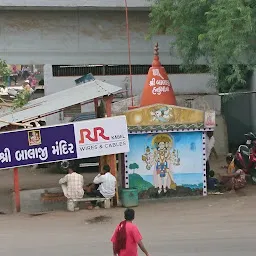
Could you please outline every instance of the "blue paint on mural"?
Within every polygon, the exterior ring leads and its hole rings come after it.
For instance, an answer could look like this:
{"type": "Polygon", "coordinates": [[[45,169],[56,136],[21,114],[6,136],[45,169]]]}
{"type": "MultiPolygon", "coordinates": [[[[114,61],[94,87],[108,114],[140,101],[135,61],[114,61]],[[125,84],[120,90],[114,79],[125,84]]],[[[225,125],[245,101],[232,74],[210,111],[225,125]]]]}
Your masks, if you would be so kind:
{"type": "Polygon", "coordinates": [[[130,187],[137,187],[139,191],[147,190],[150,188],[156,188],[159,194],[161,193],[165,193],[169,190],[176,190],[177,187],[183,187],[193,189],[201,189],[202,191],[204,178],[203,173],[203,157],[202,132],[175,132],[177,133],[153,134],[147,134],[129,135],[130,151],[128,154],[129,180],[130,187]]]}

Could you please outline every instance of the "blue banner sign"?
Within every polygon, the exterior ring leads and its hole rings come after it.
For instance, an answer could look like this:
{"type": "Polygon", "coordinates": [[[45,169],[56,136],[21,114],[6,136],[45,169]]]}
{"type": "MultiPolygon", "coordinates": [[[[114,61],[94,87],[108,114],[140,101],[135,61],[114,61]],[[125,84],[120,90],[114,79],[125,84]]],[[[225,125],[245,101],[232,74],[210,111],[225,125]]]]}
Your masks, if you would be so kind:
{"type": "Polygon", "coordinates": [[[117,116],[119,117],[102,118],[78,122],[55,126],[35,128],[27,130],[22,130],[4,133],[0,133],[0,169],[30,165],[65,160],[86,158],[90,157],[128,152],[129,148],[127,125],[125,116],[117,116]]]}

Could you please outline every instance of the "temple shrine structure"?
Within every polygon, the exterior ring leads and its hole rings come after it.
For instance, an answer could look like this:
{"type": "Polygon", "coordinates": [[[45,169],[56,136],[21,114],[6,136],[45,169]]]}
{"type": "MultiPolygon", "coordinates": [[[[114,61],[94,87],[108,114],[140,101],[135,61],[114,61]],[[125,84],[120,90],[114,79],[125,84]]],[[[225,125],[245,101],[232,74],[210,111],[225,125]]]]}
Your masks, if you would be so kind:
{"type": "MultiPolygon", "coordinates": [[[[124,188],[137,188],[140,199],[149,198],[157,198],[165,196],[178,196],[207,195],[205,140],[207,131],[213,131],[215,124],[215,111],[204,112],[200,110],[181,107],[177,106],[175,95],[170,81],[164,67],[160,64],[158,44],[155,45],[154,52],[154,58],[146,79],[139,106],[132,106],[124,114],[127,119],[129,134],[130,152],[125,155],[125,159],[124,188]]],[[[188,85],[179,85],[182,86],[190,86],[188,85]]]]}

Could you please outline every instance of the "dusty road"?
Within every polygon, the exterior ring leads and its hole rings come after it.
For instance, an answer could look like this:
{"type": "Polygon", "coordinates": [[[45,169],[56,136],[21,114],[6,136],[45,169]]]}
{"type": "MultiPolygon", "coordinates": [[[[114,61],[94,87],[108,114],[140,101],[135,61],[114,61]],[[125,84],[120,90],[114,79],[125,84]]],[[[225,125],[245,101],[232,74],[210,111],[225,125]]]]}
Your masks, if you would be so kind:
{"type": "MultiPolygon", "coordinates": [[[[141,230],[146,245],[152,256],[168,256],[172,255],[181,256],[214,256],[218,255],[237,256],[255,256],[256,227],[255,208],[256,196],[240,196],[234,195],[224,197],[214,196],[203,199],[187,200],[172,200],[157,202],[143,203],[136,210],[136,222],[141,230]]],[[[73,213],[59,212],[40,216],[16,215],[0,215],[0,255],[17,256],[53,256],[57,255],[66,256],[86,256],[112,255],[111,250],[110,237],[115,226],[122,218],[123,208],[89,211],[82,211],[73,213]],[[98,216],[104,216],[105,221],[95,223],[92,219],[98,216]]]]}
{"type": "MultiPolygon", "coordinates": [[[[191,200],[185,199],[162,201],[153,201],[149,203],[143,202],[136,210],[136,222],[141,230],[146,245],[152,256],[165,256],[169,255],[182,256],[214,256],[218,255],[237,256],[255,256],[256,226],[255,186],[247,189],[245,194],[217,196],[191,200]]],[[[82,211],[73,213],[57,212],[39,216],[23,215],[0,215],[0,255],[17,256],[53,256],[57,255],[66,256],[87,256],[112,255],[111,250],[110,238],[114,227],[122,220],[123,208],[106,210],[82,211]],[[99,221],[95,221],[94,217],[99,217],[99,221]]],[[[20,184],[22,189],[30,189],[50,187],[54,187],[62,175],[52,173],[47,170],[34,170],[30,168],[20,170],[20,184]]],[[[10,195],[13,183],[11,170],[0,171],[0,211],[6,212],[10,211],[10,195]]],[[[84,175],[86,182],[91,180],[95,176],[95,172],[84,175]]],[[[216,166],[221,166],[218,162],[216,166]]]]}

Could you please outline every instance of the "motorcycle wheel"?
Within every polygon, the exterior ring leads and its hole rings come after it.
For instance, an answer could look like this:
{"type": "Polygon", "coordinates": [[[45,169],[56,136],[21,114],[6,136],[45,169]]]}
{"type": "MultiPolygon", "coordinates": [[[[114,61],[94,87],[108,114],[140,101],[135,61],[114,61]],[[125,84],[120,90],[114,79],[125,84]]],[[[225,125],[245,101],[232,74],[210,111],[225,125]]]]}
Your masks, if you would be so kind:
{"type": "Polygon", "coordinates": [[[256,170],[255,169],[251,171],[251,180],[253,185],[256,185],[256,170]]]}

